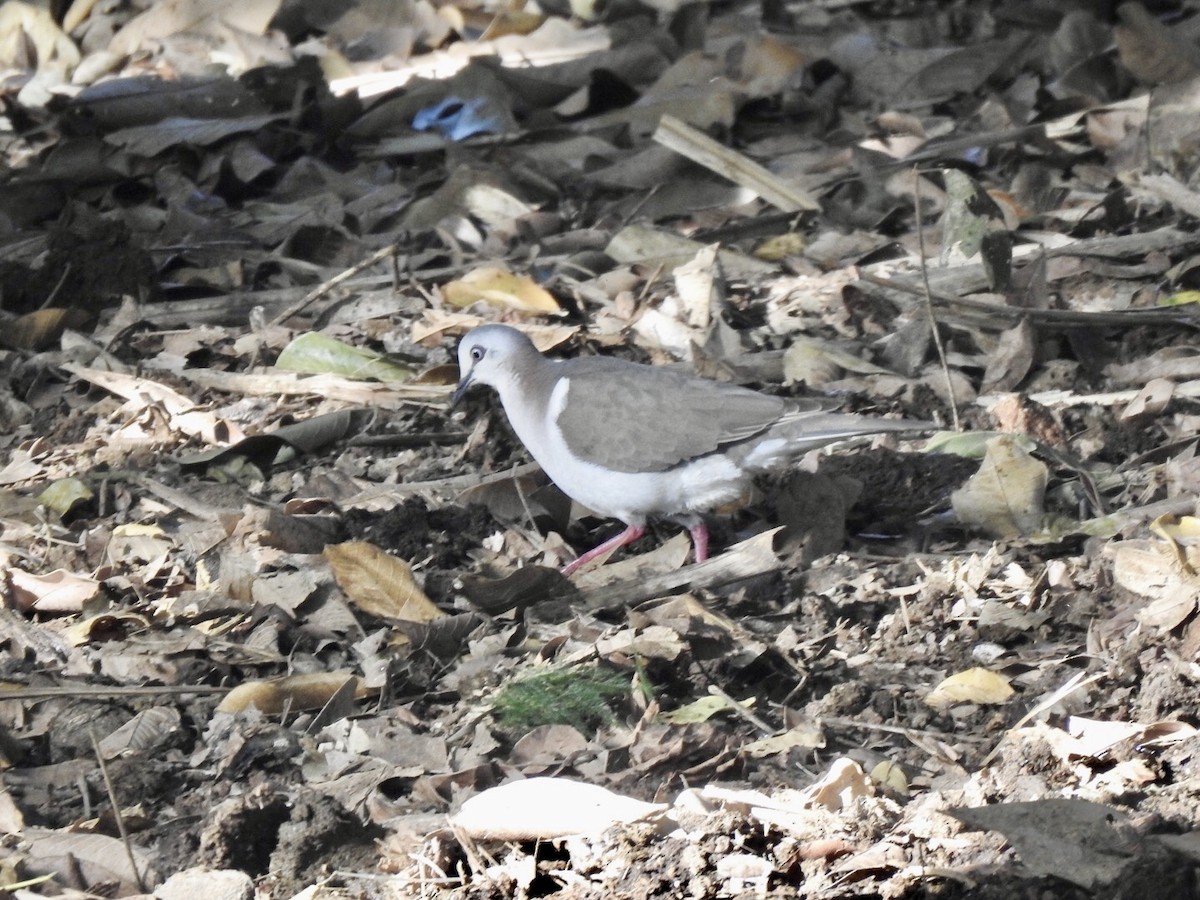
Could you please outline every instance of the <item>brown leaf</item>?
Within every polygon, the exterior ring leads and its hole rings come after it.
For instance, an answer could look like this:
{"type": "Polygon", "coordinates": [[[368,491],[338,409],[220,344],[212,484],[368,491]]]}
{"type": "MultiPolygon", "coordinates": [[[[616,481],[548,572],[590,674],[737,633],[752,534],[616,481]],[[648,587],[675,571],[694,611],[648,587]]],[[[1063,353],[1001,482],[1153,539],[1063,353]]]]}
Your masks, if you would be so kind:
{"type": "Polygon", "coordinates": [[[983,394],[1009,391],[1015,389],[1029,372],[1033,364],[1035,347],[1035,332],[1028,320],[1023,320],[1017,325],[1001,334],[998,345],[990,356],[980,390],[983,394]]]}
{"type": "Polygon", "coordinates": [[[36,575],[14,568],[9,570],[8,578],[17,608],[28,611],[35,610],[40,612],[69,613],[79,612],[86,601],[98,595],[102,586],[96,581],[61,569],[42,575],[36,575]]]}
{"type": "Polygon", "coordinates": [[[378,617],[413,622],[427,622],[445,615],[424,593],[413,578],[412,570],[408,563],[386,553],[376,546],[367,542],[348,542],[325,547],[324,554],[332,568],[336,581],[351,602],[363,610],[378,617]]]}
{"type": "Polygon", "coordinates": [[[1010,537],[1034,532],[1042,526],[1043,502],[1048,476],[1047,467],[1025,450],[1013,436],[1001,435],[989,441],[987,452],[978,472],[961,488],[951,495],[953,510],[961,522],[997,537],[1010,537]]]}
{"type": "Polygon", "coordinates": [[[1200,73],[1200,49],[1176,31],[1160,23],[1139,2],[1123,3],[1117,10],[1121,23],[1114,30],[1120,61],[1135,77],[1144,82],[1166,84],[1185,81],[1200,73]]]}
{"type": "Polygon", "coordinates": [[[305,710],[322,708],[349,680],[354,683],[355,696],[359,698],[366,696],[366,690],[358,676],[345,672],[323,672],[289,676],[266,681],[251,681],[239,685],[229,692],[217,707],[216,712],[235,713],[254,707],[264,714],[276,715],[288,710],[305,710]]]}

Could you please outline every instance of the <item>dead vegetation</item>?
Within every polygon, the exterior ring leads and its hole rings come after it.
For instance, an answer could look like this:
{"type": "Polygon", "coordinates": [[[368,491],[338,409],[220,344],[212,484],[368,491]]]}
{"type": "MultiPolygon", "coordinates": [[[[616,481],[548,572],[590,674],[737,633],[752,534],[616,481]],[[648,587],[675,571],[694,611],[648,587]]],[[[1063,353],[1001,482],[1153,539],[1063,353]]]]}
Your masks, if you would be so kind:
{"type": "Polygon", "coordinates": [[[61,14],[10,1],[0,8],[0,54],[7,62],[0,220],[5,351],[0,739],[0,892],[18,896],[263,897],[1196,897],[1200,632],[1195,450],[1200,411],[1196,161],[1200,12],[1195,4],[816,3],[491,6],[395,4],[80,3],[61,14]],[[937,419],[946,430],[924,441],[867,440],[763,483],[759,497],[713,521],[715,558],[689,566],[687,536],[668,523],[602,566],[565,579],[557,568],[612,530],[546,485],[487,396],[448,413],[456,338],[481,321],[521,326],[551,353],[618,354],[786,394],[825,393],[858,413],[937,419]]]}

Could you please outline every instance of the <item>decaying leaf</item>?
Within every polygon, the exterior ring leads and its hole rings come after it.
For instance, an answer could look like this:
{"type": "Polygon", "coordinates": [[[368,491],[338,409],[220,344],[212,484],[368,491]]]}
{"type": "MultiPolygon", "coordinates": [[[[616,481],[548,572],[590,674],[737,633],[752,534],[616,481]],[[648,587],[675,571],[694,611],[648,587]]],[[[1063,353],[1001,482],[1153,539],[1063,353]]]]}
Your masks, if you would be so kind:
{"type": "Polygon", "coordinates": [[[988,442],[986,454],[978,472],[961,488],[952,494],[951,499],[955,513],[961,522],[997,537],[1009,537],[1036,532],[1043,524],[1043,504],[1048,475],[1047,466],[1027,452],[1013,436],[1001,435],[988,442]]]}
{"type": "Polygon", "coordinates": [[[351,602],[368,613],[383,618],[417,622],[427,622],[445,615],[424,593],[413,578],[412,570],[408,563],[386,553],[372,544],[360,541],[332,545],[325,547],[324,554],[329,561],[338,584],[351,602]]]}
{"type": "Polygon", "coordinates": [[[68,478],[56,481],[38,495],[38,502],[44,505],[61,517],[66,516],[76,505],[85,503],[95,498],[94,494],[90,487],[83,481],[77,478],[68,478]]]}

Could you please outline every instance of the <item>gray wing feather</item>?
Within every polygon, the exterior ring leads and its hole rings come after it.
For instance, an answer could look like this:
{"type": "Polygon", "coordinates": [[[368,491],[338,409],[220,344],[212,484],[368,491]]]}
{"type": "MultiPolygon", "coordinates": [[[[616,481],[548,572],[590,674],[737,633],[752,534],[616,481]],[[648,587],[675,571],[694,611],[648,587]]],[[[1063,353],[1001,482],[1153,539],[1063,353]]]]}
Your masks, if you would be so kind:
{"type": "Polygon", "coordinates": [[[733,385],[699,379],[667,369],[633,366],[614,359],[578,359],[567,374],[570,381],[566,405],[558,420],[572,453],[602,466],[621,472],[664,471],[686,461],[714,452],[721,447],[751,438],[773,426],[790,409],[787,401],[733,385]]]}

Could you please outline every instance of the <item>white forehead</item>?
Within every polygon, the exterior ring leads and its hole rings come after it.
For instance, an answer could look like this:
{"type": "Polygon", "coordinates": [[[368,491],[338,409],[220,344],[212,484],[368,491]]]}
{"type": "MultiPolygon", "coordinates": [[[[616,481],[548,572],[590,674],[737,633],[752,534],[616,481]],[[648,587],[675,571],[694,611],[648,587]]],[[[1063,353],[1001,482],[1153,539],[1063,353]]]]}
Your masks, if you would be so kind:
{"type": "Polygon", "coordinates": [[[522,347],[528,343],[528,338],[518,331],[509,327],[500,325],[485,325],[474,329],[466,335],[460,345],[458,353],[461,362],[469,361],[471,351],[478,347],[486,351],[489,357],[498,360],[519,352],[522,347]]]}

